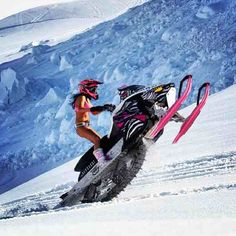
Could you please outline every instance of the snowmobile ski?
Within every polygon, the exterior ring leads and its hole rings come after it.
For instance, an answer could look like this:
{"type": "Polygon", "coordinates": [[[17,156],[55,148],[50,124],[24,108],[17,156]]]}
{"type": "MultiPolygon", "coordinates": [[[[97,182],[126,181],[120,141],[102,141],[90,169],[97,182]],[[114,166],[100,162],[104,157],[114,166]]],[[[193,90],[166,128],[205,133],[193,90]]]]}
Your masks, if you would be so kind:
{"type": "Polygon", "coordinates": [[[187,75],[181,80],[180,85],[179,93],[178,98],[176,101],[170,108],[167,112],[160,120],[157,124],[153,126],[153,127],[145,136],[145,138],[152,139],[154,139],[158,134],[165,126],[171,119],[178,110],[183,103],[187,98],[191,90],[192,84],[192,75],[187,75]],[[186,87],[182,95],[181,94],[183,84],[186,80],[187,82],[186,87]]]}
{"type": "Polygon", "coordinates": [[[180,138],[187,132],[194,122],[200,113],[202,108],[203,108],[209,95],[210,89],[210,83],[205,83],[199,88],[197,100],[197,104],[195,108],[192,112],[186,119],[184,123],[182,125],[179,132],[175,138],[173,142],[173,144],[177,143],[180,138]],[[201,92],[205,87],[205,92],[203,96],[201,102],[200,100],[201,92]]]}

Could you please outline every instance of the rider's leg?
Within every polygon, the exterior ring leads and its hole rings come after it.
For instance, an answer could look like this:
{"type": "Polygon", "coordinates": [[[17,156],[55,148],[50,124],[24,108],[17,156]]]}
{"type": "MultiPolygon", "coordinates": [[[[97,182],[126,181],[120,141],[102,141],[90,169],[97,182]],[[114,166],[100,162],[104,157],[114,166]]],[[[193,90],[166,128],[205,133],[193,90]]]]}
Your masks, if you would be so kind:
{"type": "Polygon", "coordinates": [[[83,127],[78,127],[76,130],[77,134],[82,137],[87,139],[93,143],[94,144],[94,148],[95,150],[99,148],[100,146],[100,142],[101,138],[99,134],[95,131],[89,127],[87,127],[81,126],[83,127]]]}
{"type": "Polygon", "coordinates": [[[105,154],[104,156],[103,150],[104,149],[100,148],[100,143],[101,137],[94,130],[89,127],[83,127],[85,126],[81,127],[80,127],[76,130],[78,135],[87,139],[93,143],[94,145],[94,151],[93,153],[97,160],[102,160],[106,159],[105,154]]]}

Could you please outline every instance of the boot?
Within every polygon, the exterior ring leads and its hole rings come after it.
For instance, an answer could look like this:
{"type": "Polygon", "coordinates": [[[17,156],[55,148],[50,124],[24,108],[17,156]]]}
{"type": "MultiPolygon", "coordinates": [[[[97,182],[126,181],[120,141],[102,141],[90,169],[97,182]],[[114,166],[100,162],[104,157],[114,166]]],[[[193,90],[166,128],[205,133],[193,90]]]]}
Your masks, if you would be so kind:
{"type": "Polygon", "coordinates": [[[106,159],[102,148],[97,148],[97,149],[93,151],[93,154],[99,162],[100,162],[106,159]]]}

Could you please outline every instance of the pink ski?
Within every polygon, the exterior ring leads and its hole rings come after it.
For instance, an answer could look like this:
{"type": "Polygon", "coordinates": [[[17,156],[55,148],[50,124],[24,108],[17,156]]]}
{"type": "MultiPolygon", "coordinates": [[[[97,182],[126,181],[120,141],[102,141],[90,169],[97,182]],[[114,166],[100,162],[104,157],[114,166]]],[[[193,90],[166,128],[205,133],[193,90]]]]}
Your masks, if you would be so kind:
{"type": "Polygon", "coordinates": [[[191,90],[192,84],[192,75],[186,75],[182,81],[181,81],[179,93],[179,97],[176,101],[170,108],[164,116],[160,120],[152,129],[150,133],[148,134],[148,138],[152,139],[161,131],[174,115],[178,110],[184,101],[185,101],[189,94],[191,90]],[[187,84],[185,89],[182,95],[181,96],[181,92],[182,86],[184,81],[187,81],[187,84]]]}
{"type": "Polygon", "coordinates": [[[194,122],[198,116],[200,114],[201,110],[205,104],[207,99],[209,95],[210,88],[210,84],[208,83],[204,83],[199,89],[197,101],[197,105],[190,115],[187,117],[185,121],[182,125],[179,132],[175,138],[173,142],[173,144],[177,143],[180,138],[187,132],[194,122]],[[205,88],[205,92],[201,101],[202,102],[199,102],[200,100],[201,91],[204,87],[205,88]]]}

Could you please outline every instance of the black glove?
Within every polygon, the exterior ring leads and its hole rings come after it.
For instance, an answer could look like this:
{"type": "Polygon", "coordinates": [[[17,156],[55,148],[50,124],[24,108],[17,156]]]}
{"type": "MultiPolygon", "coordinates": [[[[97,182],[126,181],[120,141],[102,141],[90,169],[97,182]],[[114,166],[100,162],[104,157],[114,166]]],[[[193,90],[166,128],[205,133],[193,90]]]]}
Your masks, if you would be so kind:
{"type": "Polygon", "coordinates": [[[94,106],[96,107],[91,107],[90,110],[92,112],[101,112],[106,110],[105,106],[94,106]]]}
{"type": "Polygon", "coordinates": [[[106,111],[113,112],[115,110],[116,106],[112,104],[105,104],[104,107],[106,111]]]}

